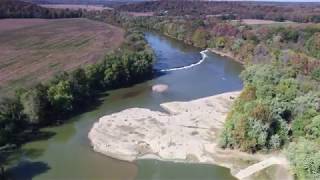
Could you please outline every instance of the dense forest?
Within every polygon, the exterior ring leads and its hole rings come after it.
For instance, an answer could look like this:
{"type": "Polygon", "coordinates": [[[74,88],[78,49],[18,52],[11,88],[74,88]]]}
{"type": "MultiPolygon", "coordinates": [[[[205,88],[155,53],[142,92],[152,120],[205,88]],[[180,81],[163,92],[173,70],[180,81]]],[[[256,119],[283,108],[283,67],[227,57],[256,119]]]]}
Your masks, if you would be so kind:
{"type": "Polygon", "coordinates": [[[235,148],[248,152],[267,151],[278,150],[284,148],[296,175],[298,179],[319,179],[320,171],[319,153],[320,127],[320,83],[319,79],[320,69],[317,69],[313,74],[317,74],[314,79],[304,74],[299,67],[289,65],[285,63],[274,61],[270,64],[249,65],[241,75],[245,85],[245,87],[240,96],[235,103],[232,110],[228,115],[224,129],[221,135],[221,146],[225,148],[235,148]]]}
{"type": "Polygon", "coordinates": [[[227,2],[205,1],[179,0],[162,0],[160,1],[152,1],[126,4],[116,7],[117,10],[122,11],[147,12],[155,12],[156,15],[181,16],[186,15],[199,17],[200,16],[219,16],[225,19],[242,19],[246,18],[255,19],[264,19],[280,21],[288,20],[292,21],[301,22],[320,22],[320,3],[308,3],[310,4],[302,3],[287,3],[265,2],[227,2]]]}
{"type": "Polygon", "coordinates": [[[75,18],[82,17],[83,15],[83,11],[81,10],[58,9],[54,9],[46,8],[31,3],[15,0],[1,0],[0,3],[0,19],[3,18],[75,18]]]}
{"type": "Polygon", "coordinates": [[[62,123],[64,119],[75,113],[83,111],[91,103],[96,102],[100,93],[110,89],[125,87],[152,77],[153,71],[153,54],[151,50],[147,45],[141,32],[135,29],[127,29],[126,40],[120,51],[107,55],[103,61],[97,64],[90,65],[84,68],[80,68],[69,73],[65,72],[54,77],[51,81],[39,84],[31,88],[17,90],[15,97],[1,99],[0,106],[0,146],[8,144],[20,144],[24,142],[28,132],[35,134],[40,127],[62,123]]]}

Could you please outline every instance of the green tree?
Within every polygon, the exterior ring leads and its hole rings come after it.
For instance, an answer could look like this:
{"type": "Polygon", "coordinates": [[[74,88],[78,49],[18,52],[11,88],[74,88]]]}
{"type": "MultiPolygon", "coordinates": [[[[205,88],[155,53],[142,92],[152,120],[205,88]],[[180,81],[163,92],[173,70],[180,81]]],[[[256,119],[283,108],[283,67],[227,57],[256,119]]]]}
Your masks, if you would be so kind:
{"type": "Polygon", "coordinates": [[[296,179],[301,179],[316,180],[320,178],[320,157],[319,146],[318,144],[311,141],[306,140],[306,139],[301,138],[296,142],[292,142],[286,150],[286,153],[294,172],[298,178],[296,179]]]}
{"type": "Polygon", "coordinates": [[[291,78],[289,79],[281,79],[279,83],[275,88],[275,94],[276,92],[278,99],[279,97],[281,101],[285,101],[288,102],[294,100],[297,96],[299,91],[299,87],[298,83],[295,79],[291,78]]]}
{"type": "Polygon", "coordinates": [[[207,36],[208,36],[206,31],[202,28],[198,28],[193,34],[192,37],[192,41],[195,46],[203,48],[207,47],[207,36]]]}
{"type": "Polygon", "coordinates": [[[46,119],[49,109],[49,103],[47,95],[47,88],[41,84],[40,84],[32,88],[24,93],[20,96],[20,101],[23,107],[23,112],[27,117],[28,122],[31,124],[36,125],[40,124],[45,123],[46,119]]]}
{"type": "Polygon", "coordinates": [[[316,116],[311,119],[311,123],[307,125],[305,129],[306,129],[307,137],[313,139],[318,139],[320,136],[320,115],[318,115],[316,116]]]}
{"type": "Polygon", "coordinates": [[[23,130],[26,125],[25,118],[25,116],[22,111],[23,111],[23,107],[22,106],[17,99],[12,99],[4,98],[0,103],[0,145],[4,145],[15,140],[15,137],[23,130]]]}
{"type": "Polygon", "coordinates": [[[269,143],[272,149],[279,149],[281,146],[281,140],[278,134],[274,134],[276,135],[272,135],[270,139],[270,142],[269,143]]]}
{"type": "Polygon", "coordinates": [[[320,81],[320,68],[317,68],[313,70],[311,74],[311,77],[316,80],[319,81],[320,81]]]}
{"type": "Polygon", "coordinates": [[[48,97],[49,101],[54,109],[56,113],[61,113],[63,114],[71,111],[73,107],[72,105],[73,103],[73,96],[71,88],[70,82],[66,80],[62,80],[57,83],[58,84],[53,84],[49,87],[48,92],[48,97]]]}
{"type": "Polygon", "coordinates": [[[81,68],[79,68],[71,73],[69,77],[70,85],[71,85],[71,89],[73,96],[73,101],[76,106],[76,107],[85,102],[86,102],[90,101],[91,95],[92,94],[90,91],[89,81],[86,74],[85,70],[81,68]]]}
{"type": "Polygon", "coordinates": [[[226,39],[223,37],[217,37],[215,41],[215,47],[217,48],[221,48],[221,49],[225,47],[226,43],[226,39]]]}
{"type": "Polygon", "coordinates": [[[98,64],[89,65],[89,66],[85,68],[86,77],[88,78],[88,82],[90,89],[96,92],[105,88],[104,79],[105,64],[100,63],[98,64]]]}
{"type": "Polygon", "coordinates": [[[306,43],[306,48],[308,52],[309,52],[311,56],[318,58],[320,58],[320,32],[316,33],[312,36],[310,37],[306,43]]]}

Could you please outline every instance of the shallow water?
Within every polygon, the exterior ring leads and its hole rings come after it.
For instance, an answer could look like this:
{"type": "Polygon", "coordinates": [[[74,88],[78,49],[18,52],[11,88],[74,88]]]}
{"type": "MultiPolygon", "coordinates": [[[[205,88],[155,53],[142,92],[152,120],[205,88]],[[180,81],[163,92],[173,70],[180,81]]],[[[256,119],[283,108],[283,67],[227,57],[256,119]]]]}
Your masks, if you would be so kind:
{"type": "MultiPolygon", "coordinates": [[[[96,122],[101,116],[126,109],[132,107],[143,107],[155,110],[161,110],[159,104],[164,102],[173,101],[186,101],[230,91],[239,90],[242,88],[242,83],[238,76],[242,69],[241,65],[229,59],[225,58],[207,52],[208,57],[200,64],[189,69],[183,69],[166,73],[154,79],[134,86],[129,88],[125,88],[108,92],[109,95],[103,98],[102,104],[90,111],[77,116],[71,119],[65,124],[59,127],[47,128],[44,130],[51,133],[52,137],[27,144],[23,148],[24,151],[20,154],[20,164],[11,170],[15,177],[19,179],[110,179],[130,179],[149,180],[172,179],[233,179],[228,169],[213,165],[205,165],[165,162],[161,162],[153,160],[140,160],[134,163],[128,163],[112,159],[92,151],[87,135],[94,122],[96,122]],[[160,94],[151,91],[152,86],[159,83],[166,84],[170,87],[167,92],[160,94]]],[[[201,59],[200,49],[185,45],[169,38],[153,33],[146,33],[146,37],[150,45],[154,49],[156,56],[156,60],[155,67],[157,70],[180,67],[196,63],[201,59]]]]}

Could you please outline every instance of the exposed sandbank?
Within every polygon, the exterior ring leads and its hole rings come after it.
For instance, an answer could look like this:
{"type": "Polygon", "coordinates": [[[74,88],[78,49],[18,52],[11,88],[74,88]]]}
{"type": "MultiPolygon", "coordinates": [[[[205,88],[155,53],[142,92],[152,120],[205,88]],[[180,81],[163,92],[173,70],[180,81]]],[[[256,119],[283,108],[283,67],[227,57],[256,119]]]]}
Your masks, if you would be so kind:
{"type": "Polygon", "coordinates": [[[164,84],[157,84],[153,86],[152,87],[152,91],[155,92],[162,93],[168,90],[169,86],[168,88],[168,85],[164,84]]]}
{"type": "MultiPolygon", "coordinates": [[[[231,173],[235,176],[239,173],[243,179],[250,179],[250,176],[261,170],[264,165],[282,165],[287,169],[286,162],[282,163],[277,159],[284,159],[277,155],[249,154],[233,150],[225,150],[218,147],[218,134],[222,128],[227,114],[230,109],[233,102],[240,92],[230,92],[187,102],[173,102],[161,104],[161,107],[169,113],[166,113],[139,108],[132,108],[100,118],[99,122],[96,122],[89,133],[89,138],[95,151],[120,160],[131,161],[143,158],[174,161],[213,164],[217,164],[231,169],[231,173]],[[278,160],[274,161],[267,160],[266,163],[260,163],[252,168],[244,169],[249,166],[260,161],[266,160],[271,157],[278,160]]],[[[290,179],[290,175],[287,175],[288,179],[290,179]]]]}

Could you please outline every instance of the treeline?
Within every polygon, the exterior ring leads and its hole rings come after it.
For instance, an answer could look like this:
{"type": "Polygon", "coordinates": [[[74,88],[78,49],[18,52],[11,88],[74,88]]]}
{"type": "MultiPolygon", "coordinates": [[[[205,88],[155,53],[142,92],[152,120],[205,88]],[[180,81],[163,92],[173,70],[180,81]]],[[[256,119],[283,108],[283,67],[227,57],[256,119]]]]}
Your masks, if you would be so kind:
{"type": "MultiPolygon", "coordinates": [[[[145,43],[145,47],[140,46],[139,50],[135,49],[131,50],[127,48],[123,48],[125,52],[120,51],[106,56],[102,62],[77,69],[69,73],[65,72],[57,76],[47,83],[41,83],[31,88],[18,90],[15,97],[2,99],[0,103],[0,146],[8,144],[19,144],[26,131],[37,131],[40,127],[62,123],[66,118],[75,113],[79,112],[89,105],[93,101],[97,100],[97,95],[102,92],[111,89],[123,87],[151,78],[153,71],[153,53],[145,43]]],[[[127,47],[131,47],[132,37],[141,37],[141,33],[133,29],[129,29],[127,34],[126,43],[127,47]]]]}
{"type": "Polygon", "coordinates": [[[82,17],[85,12],[86,11],[80,10],[58,9],[47,8],[39,6],[35,4],[30,3],[17,0],[1,0],[0,3],[0,19],[3,18],[50,18],[48,19],[55,18],[77,18],[82,17]]]}
{"type": "Polygon", "coordinates": [[[320,13],[319,9],[320,5],[319,3],[287,3],[265,2],[226,2],[204,1],[182,0],[162,0],[160,1],[150,1],[134,3],[130,3],[118,6],[116,9],[120,11],[145,12],[155,12],[156,15],[175,16],[193,16],[197,17],[202,16],[215,16],[224,19],[263,19],[279,21],[283,21],[288,20],[298,22],[320,22],[320,13]]]}
{"type": "Polygon", "coordinates": [[[251,65],[247,67],[241,76],[244,82],[245,86],[244,90],[234,104],[232,110],[228,115],[224,129],[221,135],[221,141],[220,143],[223,148],[236,148],[241,150],[250,152],[263,151],[278,150],[284,147],[294,172],[298,179],[319,179],[320,175],[320,161],[319,157],[320,139],[320,83],[319,79],[320,69],[317,70],[315,78],[306,75],[297,67],[287,64],[280,64],[276,62],[272,64],[265,64],[251,65]]]}
{"type": "MultiPolygon", "coordinates": [[[[30,2],[38,4],[73,4],[90,5],[101,5],[109,7],[119,6],[120,5],[127,4],[128,2],[129,1],[123,0],[119,1],[103,0],[23,0],[26,2],[30,2]]],[[[129,2],[134,2],[132,0],[129,2]]],[[[136,1],[140,1],[142,0],[138,0],[136,1]]]]}

